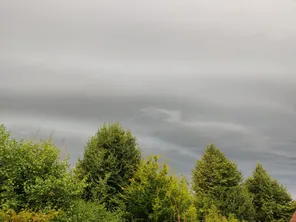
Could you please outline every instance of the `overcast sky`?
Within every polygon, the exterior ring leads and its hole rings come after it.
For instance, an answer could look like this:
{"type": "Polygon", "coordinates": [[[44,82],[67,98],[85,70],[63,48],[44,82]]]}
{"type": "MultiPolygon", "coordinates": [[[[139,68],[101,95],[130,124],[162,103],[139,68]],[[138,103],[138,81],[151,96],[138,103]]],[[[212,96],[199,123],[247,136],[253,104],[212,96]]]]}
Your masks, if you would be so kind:
{"type": "Polygon", "coordinates": [[[246,177],[250,175],[257,162],[261,162],[271,175],[287,186],[290,192],[296,197],[296,62],[296,0],[225,0],[221,1],[207,0],[129,0],[119,1],[86,0],[32,1],[0,0],[0,122],[5,124],[17,138],[33,138],[39,129],[38,136],[48,138],[51,134],[64,153],[70,152],[72,165],[82,155],[84,144],[102,123],[119,121],[136,135],[145,154],[159,154],[167,159],[175,172],[190,176],[191,170],[207,144],[214,142],[228,157],[237,162],[240,169],[246,177]]]}

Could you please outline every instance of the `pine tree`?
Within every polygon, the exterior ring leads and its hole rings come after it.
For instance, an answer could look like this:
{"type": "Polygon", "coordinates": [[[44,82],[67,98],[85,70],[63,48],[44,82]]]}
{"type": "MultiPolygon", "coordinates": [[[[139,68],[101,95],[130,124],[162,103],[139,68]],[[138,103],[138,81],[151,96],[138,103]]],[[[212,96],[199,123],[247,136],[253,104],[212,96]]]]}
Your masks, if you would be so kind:
{"type": "Polygon", "coordinates": [[[288,221],[293,213],[292,199],[290,195],[287,191],[285,187],[281,185],[274,179],[268,174],[261,164],[258,164],[255,169],[252,176],[246,180],[246,186],[249,191],[253,196],[254,200],[253,199],[254,206],[256,211],[255,216],[256,221],[262,221],[266,222],[273,221],[288,221]]]}
{"type": "Polygon", "coordinates": [[[216,206],[223,216],[227,216],[231,213],[235,214],[236,217],[243,219],[251,219],[253,211],[252,201],[250,196],[247,191],[241,189],[242,176],[241,172],[237,169],[237,165],[228,159],[226,157],[213,143],[212,145],[207,146],[205,151],[201,160],[197,160],[196,166],[193,172],[193,185],[192,187],[195,192],[197,200],[197,207],[200,217],[199,219],[204,219],[205,213],[214,206],[216,206]],[[242,203],[241,207],[237,206],[242,203]]]}

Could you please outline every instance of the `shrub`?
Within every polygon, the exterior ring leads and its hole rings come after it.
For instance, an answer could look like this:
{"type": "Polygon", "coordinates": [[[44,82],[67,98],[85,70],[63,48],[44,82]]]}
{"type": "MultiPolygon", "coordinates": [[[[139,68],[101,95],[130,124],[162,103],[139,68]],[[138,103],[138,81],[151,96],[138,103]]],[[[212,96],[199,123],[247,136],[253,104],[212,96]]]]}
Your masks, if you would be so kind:
{"type": "Polygon", "coordinates": [[[23,210],[18,213],[11,209],[5,211],[3,210],[0,211],[0,221],[3,222],[48,222],[54,219],[60,213],[57,211],[50,211],[46,213],[44,212],[34,212],[30,210],[23,210]]]}
{"type": "Polygon", "coordinates": [[[54,221],[59,222],[108,222],[120,222],[122,221],[120,212],[111,212],[107,211],[104,205],[95,203],[96,202],[88,202],[81,200],[79,200],[71,207],[69,211],[61,213],[54,220],[54,221]]]}
{"type": "Polygon", "coordinates": [[[45,209],[68,208],[76,199],[80,198],[85,182],[76,180],[73,175],[69,170],[68,160],[59,160],[59,149],[53,144],[51,140],[38,142],[24,141],[17,141],[11,137],[9,132],[7,132],[4,126],[0,124],[0,209],[14,209],[17,213],[22,209],[30,209],[37,211],[45,209]]]}

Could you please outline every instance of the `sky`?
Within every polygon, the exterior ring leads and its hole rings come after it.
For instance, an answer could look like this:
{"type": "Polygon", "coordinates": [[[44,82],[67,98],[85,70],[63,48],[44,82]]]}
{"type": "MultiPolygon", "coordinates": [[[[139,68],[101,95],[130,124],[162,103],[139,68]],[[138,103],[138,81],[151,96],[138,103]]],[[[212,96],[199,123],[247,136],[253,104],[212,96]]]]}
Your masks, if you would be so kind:
{"type": "Polygon", "coordinates": [[[296,0],[225,0],[221,1],[207,0],[141,0],[109,1],[95,0],[82,1],[74,0],[44,1],[30,0],[23,1],[11,0],[0,0],[0,122],[6,125],[15,137],[29,139],[53,137],[63,154],[71,153],[71,165],[75,164],[77,158],[82,156],[86,142],[104,122],[119,122],[137,137],[140,146],[145,155],[158,154],[167,160],[174,172],[190,177],[196,161],[200,158],[207,144],[214,143],[232,160],[236,162],[245,177],[250,176],[257,163],[262,163],[269,173],[287,187],[291,194],[296,198],[296,147],[296,60],[296,0]]]}

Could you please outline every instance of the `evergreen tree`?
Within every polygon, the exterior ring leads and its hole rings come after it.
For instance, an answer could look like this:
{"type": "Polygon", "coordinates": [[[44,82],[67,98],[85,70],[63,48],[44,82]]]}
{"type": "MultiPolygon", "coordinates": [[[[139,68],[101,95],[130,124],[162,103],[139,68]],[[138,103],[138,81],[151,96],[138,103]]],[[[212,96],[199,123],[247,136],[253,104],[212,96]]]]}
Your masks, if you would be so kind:
{"type": "Polygon", "coordinates": [[[85,190],[83,199],[95,201],[106,204],[107,209],[113,211],[121,205],[120,194],[122,192],[122,188],[127,186],[134,173],[137,169],[141,158],[141,152],[137,144],[136,138],[132,135],[130,131],[126,130],[120,125],[116,123],[116,124],[103,125],[103,127],[99,129],[95,136],[91,138],[85,148],[83,159],[78,161],[77,166],[77,175],[81,178],[86,178],[88,185],[85,190]]]}
{"type": "Polygon", "coordinates": [[[226,158],[226,156],[217,148],[212,144],[207,146],[205,151],[201,160],[197,160],[196,167],[193,171],[193,190],[198,194],[210,194],[214,195],[218,194],[217,192],[221,193],[221,191],[227,191],[229,188],[234,187],[240,184],[242,180],[242,174],[238,170],[236,164],[226,158]]]}
{"type": "Polygon", "coordinates": [[[223,211],[223,215],[229,215],[234,214],[236,218],[240,219],[241,220],[245,220],[250,222],[254,220],[255,209],[253,205],[253,199],[251,195],[248,191],[246,187],[247,186],[241,185],[240,186],[236,186],[232,188],[226,193],[225,194],[224,200],[221,208],[223,211]]]}
{"type": "Polygon", "coordinates": [[[192,187],[195,192],[197,200],[197,206],[200,218],[198,219],[203,219],[207,211],[212,208],[213,205],[216,206],[223,216],[227,216],[231,213],[235,214],[236,217],[250,220],[252,216],[253,210],[251,198],[247,191],[241,189],[242,175],[237,168],[237,165],[231,161],[227,159],[225,155],[213,144],[207,146],[205,151],[201,160],[197,160],[196,167],[193,171],[193,183],[192,187]],[[236,204],[242,204],[242,206],[236,206],[236,204]]]}
{"type": "Polygon", "coordinates": [[[254,206],[256,211],[255,216],[256,221],[264,222],[275,221],[289,221],[293,212],[292,198],[284,186],[280,185],[275,179],[271,178],[261,164],[258,164],[255,169],[252,176],[246,180],[246,186],[249,191],[253,196],[254,200],[253,199],[254,206]]]}

